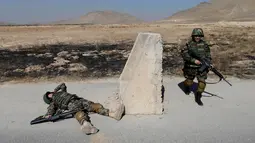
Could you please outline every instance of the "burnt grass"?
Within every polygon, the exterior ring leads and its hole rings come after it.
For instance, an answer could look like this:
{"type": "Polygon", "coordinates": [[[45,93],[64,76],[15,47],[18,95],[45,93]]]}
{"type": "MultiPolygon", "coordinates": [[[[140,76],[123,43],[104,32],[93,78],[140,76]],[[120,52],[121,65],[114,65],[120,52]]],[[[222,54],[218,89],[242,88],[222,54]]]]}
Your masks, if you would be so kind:
{"type": "MultiPolygon", "coordinates": [[[[99,45],[86,44],[80,45],[69,45],[61,44],[51,45],[35,46],[28,48],[19,48],[18,50],[2,49],[0,51],[0,67],[1,81],[5,81],[15,79],[20,79],[29,77],[36,78],[41,77],[54,78],[58,76],[78,77],[82,77],[84,78],[88,77],[95,78],[116,76],[120,75],[124,67],[130,53],[132,49],[134,41],[130,42],[115,44],[105,44],[103,43],[99,45]],[[84,65],[85,69],[77,70],[74,71],[69,68],[71,64],[74,64],[77,63],[84,65]],[[69,62],[62,64],[52,65],[56,60],[55,57],[60,57],[69,62]]],[[[164,48],[163,69],[164,74],[174,74],[176,70],[181,67],[181,58],[176,54],[178,49],[177,44],[167,44],[171,46],[168,48],[164,48]],[[170,54],[170,56],[166,56],[170,54]]]]}
{"type": "MultiPolygon", "coordinates": [[[[133,46],[134,41],[127,42],[123,42],[118,44],[113,44],[103,43],[99,45],[87,44],[73,45],[61,44],[37,46],[26,48],[24,47],[17,50],[1,49],[0,54],[0,66],[1,82],[17,79],[46,77],[47,78],[54,78],[61,76],[84,78],[96,78],[118,76],[121,74],[133,46]]],[[[164,43],[163,58],[163,75],[182,75],[183,62],[180,53],[180,46],[176,43],[164,43]]],[[[231,67],[231,61],[224,66],[221,65],[217,67],[223,74],[232,75],[240,77],[244,77],[235,73],[236,67],[231,67]]],[[[227,61],[224,57],[220,62],[218,59],[217,63],[227,61]]],[[[251,75],[255,75],[252,71],[247,73],[251,75]]],[[[248,58],[254,58],[252,55],[248,58]]]]}

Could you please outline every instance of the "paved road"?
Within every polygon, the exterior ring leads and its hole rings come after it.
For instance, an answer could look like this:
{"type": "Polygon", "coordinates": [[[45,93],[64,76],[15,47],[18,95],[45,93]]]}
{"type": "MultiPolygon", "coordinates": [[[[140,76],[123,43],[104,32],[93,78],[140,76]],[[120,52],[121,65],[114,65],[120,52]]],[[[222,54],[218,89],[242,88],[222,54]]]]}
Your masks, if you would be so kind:
{"type": "MultiPolygon", "coordinates": [[[[150,143],[160,142],[169,143],[255,143],[255,92],[255,81],[230,80],[233,84],[233,88],[223,82],[216,85],[208,85],[206,91],[220,95],[223,99],[214,96],[204,95],[208,97],[202,97],[205,106],[201,107],[196,104],[192,95],[188,96],[184,95],[177,85],[182,79],[178,78],[169,79],[165,78],[164,85],[166,90],[165,95],[165,114],[161,116],[125,116],[122,120],[118,122],[113,119],[93,114],[91,116],[93,124],[101,130],[98,134],[89,136],[85,135],[80,131],[79,124],[73,119],[69,119],[54,123],[46,123],[30,126],[30,120],[41,114],[45,113],[47,107],[42,100],[42,94],[47,90],[51,90],[59,83],[22,84],[6,84],[0,86],[0,93],[1,97],[0,104],[0,113],[2,114],[0,120],[0,143],[44,143],[93,143],[107,142],[122,143],[139,143],[143,142],[150,143]]],[[[70,82],[66,83],[70,92],[74,92],[88,99],[98,102],[104,103],[104,101],[116,91],[118,85],[116,79],[106,81],[90,82],[70,82]]]]}

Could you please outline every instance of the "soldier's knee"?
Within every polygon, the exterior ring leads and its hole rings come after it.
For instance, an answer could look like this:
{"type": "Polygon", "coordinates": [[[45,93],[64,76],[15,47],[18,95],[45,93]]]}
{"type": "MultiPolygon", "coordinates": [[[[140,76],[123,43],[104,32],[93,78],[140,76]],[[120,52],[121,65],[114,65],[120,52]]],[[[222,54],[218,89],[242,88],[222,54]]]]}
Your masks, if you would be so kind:
{"type": "Polygon", "coordinates": [[[88,114],[83,111],[79,111],[75,114],[75,118],[79,123],[80,124],[82,125],[84,121],[86,121],[90,122],[90,118],[89,118],[88,114]]]}
{"type": "Polygon", "coordinates": [[[198,82],[205,83],[206,83],[206,77],[202,76],[197,76],[197,78],[198,82]]]}
{"type": "Polygon", "coordinates": [[[198,88],[197,92],[201,92],[200,93],[204,92],[206,85],[207,84],[203,81],[199,81],[198,84],[198,88]]]}
{"type": "Polygon", "coordinates": [[[102,115],[106,115],[106,117],[109,113],[109,110],[104,108],[103,105],[102,105],[99,103],[93,103],[92,105],[91,103],[92,111],[102,115]]]}
{"type": "Polygon", "coordinates": [[[91,107],[93,111],[99,110],[100,109],[104,107],[99,103],[94,103],[90,105],[92,106],[91,107]]]}
{"type": "Polygon", "coordinates": [[[193,84],[193,80],[191,79],[187,79],[184,81],[184,85],[187,86],[192,86],[193,84]]]}

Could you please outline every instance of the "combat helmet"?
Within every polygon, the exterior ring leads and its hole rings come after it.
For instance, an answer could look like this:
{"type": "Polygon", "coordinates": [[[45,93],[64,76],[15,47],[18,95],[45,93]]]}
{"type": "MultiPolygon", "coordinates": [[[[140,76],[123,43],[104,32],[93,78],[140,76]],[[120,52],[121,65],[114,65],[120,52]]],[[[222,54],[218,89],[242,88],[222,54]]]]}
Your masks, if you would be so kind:
{"type": "Polygon", "coordinates": [[[43,99],[46,104],[50,104],[52,100],[47,96],[52,92],[47,91],[49,92],[47,92],[43,95],[43,99]]]}
{"type": "Polygon", "coordinates": [[[193,36],[197,36],[204,37],[204,34],[202,28],[194,28],[191,35],[193,38],[193,36]]]}

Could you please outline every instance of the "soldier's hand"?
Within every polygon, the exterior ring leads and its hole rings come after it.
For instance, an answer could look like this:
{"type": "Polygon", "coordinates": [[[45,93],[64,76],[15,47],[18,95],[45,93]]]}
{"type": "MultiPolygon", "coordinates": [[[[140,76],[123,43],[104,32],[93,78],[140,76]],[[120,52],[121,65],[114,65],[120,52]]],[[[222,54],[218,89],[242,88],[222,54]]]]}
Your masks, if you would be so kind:
{"type": "Polygon", "coordinates": [[[200,65],[201,63],[199,60],[195,60],[195,64],[200,65]]]}

